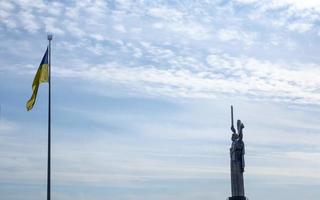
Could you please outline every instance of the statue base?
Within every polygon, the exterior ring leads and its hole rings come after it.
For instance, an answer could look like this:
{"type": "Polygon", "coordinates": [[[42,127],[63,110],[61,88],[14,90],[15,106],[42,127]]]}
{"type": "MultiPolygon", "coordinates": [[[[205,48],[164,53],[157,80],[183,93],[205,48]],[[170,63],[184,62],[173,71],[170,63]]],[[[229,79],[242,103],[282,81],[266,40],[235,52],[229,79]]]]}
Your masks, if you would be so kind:
{"type": "Polygon", "coordinates": [[[229,197],[228,200],[247,200],[247,198],[243,196],[232,196],[234,197],[229,197]]]}

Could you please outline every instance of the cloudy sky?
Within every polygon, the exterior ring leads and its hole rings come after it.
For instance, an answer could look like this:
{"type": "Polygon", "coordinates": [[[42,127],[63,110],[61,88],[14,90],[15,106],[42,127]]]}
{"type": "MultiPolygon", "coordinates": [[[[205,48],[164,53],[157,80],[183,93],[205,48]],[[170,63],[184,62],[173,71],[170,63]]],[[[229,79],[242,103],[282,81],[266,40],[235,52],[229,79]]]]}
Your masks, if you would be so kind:
{"type": "Polygon", "coordinates": [[[316,0],[157,0],[63,1],[7,0],[0,3],[0,199],[13,200],[41,200],[46,198],[47,92],[47,84],[41,84],[36,105],[32,111],[26,112],[25,103],[31,95],[31,84],[47,45],[46,35],[53,32],[52,54],[52,198],[59,200],[199,200],[226,199],[230,194],[229,153],[230,139],[230,104],[235,105],[235,118],[239,118],[245,123],[244,136],[246,147],[246,167],[245,178],[246,196],[251,199],[268,200],[299,199],[318,200],[320,195],[320,56],[320,1],[316,0]]]}

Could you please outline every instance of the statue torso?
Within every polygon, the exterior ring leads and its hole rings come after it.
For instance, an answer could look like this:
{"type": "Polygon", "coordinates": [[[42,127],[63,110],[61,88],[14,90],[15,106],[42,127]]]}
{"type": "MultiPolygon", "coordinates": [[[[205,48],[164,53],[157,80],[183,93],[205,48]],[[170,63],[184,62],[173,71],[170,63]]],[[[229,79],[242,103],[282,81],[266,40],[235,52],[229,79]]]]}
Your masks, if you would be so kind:
{"type": "Polygon", "coordinates": [[[244,153],[244,144],[242,140],[236,140],[232,142],[232,145],[230,149],[231,157],[232,160],[235,161],[241,161],[242,159],[242,157],[244,153]]]}

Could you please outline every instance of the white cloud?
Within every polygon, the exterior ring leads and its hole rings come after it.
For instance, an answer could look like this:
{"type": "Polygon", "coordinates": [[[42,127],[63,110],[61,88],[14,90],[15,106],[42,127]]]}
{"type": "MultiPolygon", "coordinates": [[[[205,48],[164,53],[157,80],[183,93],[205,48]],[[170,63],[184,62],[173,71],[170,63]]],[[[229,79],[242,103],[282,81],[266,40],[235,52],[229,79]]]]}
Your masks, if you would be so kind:
{"type": "Polygon", "coordinates": [[[315,0],[308,0],[304,1],[296,0],[264,0],[260,1],[254,0],[237,0],[238,3],[249,5],[254,7],[254,9],[248,17],[252,17],[252,19],[261,20],[262,16],[266,17],[268,12],[275,16],[273,20],[271,20],[273,25],[280,27],[287,27],[288,30],[300,33],[303,33],[310,30],[316,26],[317,26],[317,22],[320,18],[320,5],[319,1],[315,0]],[[296,22],[297,18],[300,21],[296,22]]]}
{"type": "Polygon", "coordinates": [[[301,10],[308,9],[314,9],[319,11],[320,7],[320,2],[317,0],[306,0],[302,1],[298,0],[282,0],[278,1],[274,0],[274,3],[277,2],[281,5],[290,5],[297,9],[301,10]]]}
{"type": "Polygon", "coordinates": [[[308,31],[312,29],[313,25],[309,23],[304,23],[294,22],[296,23],[292,23],[288,24],[288,29],[291,31],[295,31],[299,33],[303,33],[308,31]]]}
{"type": "Polygon", "coordinates": [[[66,30],[72,35],[79,38],[85,35],[85,33],[84,29],[80,28],[78,24],[70,20],[64,20],[63,23],[65,27],[66,30]]]}
{"type": "Polygon", "coordinates": [[[30,12],[26,11],[22,11],[18,14],[21,25],[22,23],[23,28],[29,32],[34,33],[38,31],[41,27],[40,21],[37,20],[37,17],[33,16],[35,15],[30,12]]]}
{"type": "Polygon", "coordinates": [[[106,38],[102,35],[100,34],[90,34],[90,37],[93,38],[98,41],[102,41],[106,38]]]}
{"type": "Polygon", "coordinates": [[[104,51],[104,50],[103,46],[102,46],[98,44],[94,45],[96,46],[91,46],[87,47],[87,49],[96,55],[102,55],[104,51]]]}
{"type": "Polygon", "coordinates": [[[151,55],[153,57],[150,59],[155,60],[160,60],[172,58],[175,54],[174,53],[171,49],[167,48],[164,48],[153,45],[151,43],[145,42],[140,42],[141,46],[144,48],[145,52],[151,55]]]}
{"type": "Polygon", "coordinates": [[[259,98],[270,98],[276,100],[288,101],[298,103],[309,103],[318,104],[320,99],[320,95],[314,92],[320,88],[320,83],[317,74],[320,73],[315,64],[294,63],[290,64],[278,63],[251,58],[243,57],[238,58],[226,55],[213,54],[207,56],[208,67],[204,67],[199,61],[191,59],[185,63],[180,63],[179,58],[174,58],[170,63],[171,67],[167,69],[162,69],[152,66],[146,66],[126,67],[120,64],[113,63],[102,65],[92,66],[80,69],[72,68],[66,69],[60,68],[56,68],[55,74],[62,76],[80,77],[85,79],[116,82],[136,87],[151,93],[162,93],[162,95],[178,96],[211,97],[221,93],[230,94],[240,93],[245,96],[247,95],[259,98]],[[193,65],[203,66],[199,68],[194,68],[193,65]]]}
{"type": "Polygon", "coordinates": [[[119,24],[117,25],[115,25],[114,28],[115,30],[121,33],[126,33],[127,32],[125,27],[123,25],[119,24]]]}
{"type": "Polygon", "coordinates": [[[47,17],[45,20],[46,33],[47,32],[52,34],[63,35],[64,33],[65,32],[61,29],[57,27],[59,27],[56,18],[51,17],[47,17]]]}
{"type": "Polygon", "coordinates": [[[152,26],[157,29],[161,29],[165,26],[161,23],[154,23],[152,26]]]}
{"type": "Polygon", "coordinates": [[[17,27],[17,24],[15,20],[9,19],[3,19],[2,22],[3,23],[10,29],[13,29],[17,27]]]}
{"type": "Polygon", "coordinates": [[[18,125],[14,122],[7,120],[3,118],[0,118],[0,133],[5,133],[13,131],[17,129],[18,127],[18,125]]]}
{"type": "Polygon", "coordinates": [[[0,24],[4,23],[3,24],[10,29],[16,28],[17,27],[17,23],[13,16],[14,8],[13,4],[9,3],[11,2],[1,1],[0,4],[0,24]]]}
{"type": "Polygon", "coordinates": [[[245,45],[250,46],[255,42],[256,38],[256,34],[254,33],[249,32],[241,31],[234,29],[222,29],[218,31],[218,37],[220,40],[225,42],[230,41],[239,40],[237,41],[242,41],[245,45]]]}
{"type": "Polygon", "coordinates": [[[184,16],[184,14],[180,11],[176,9],[172,8],[162,7],[154,7],[156,8],[152,8],[149,10],[149,14],[154,17],[157,17],[163,19],[167,21],[179,21],[183,20],[184,16]]]}
{"type": "Polygon", "coordinates": [[[204,40],[208,39],[212,36],[209,29],[203,25],[199,23],[194,21],[189,21],[191,22],[173,23],[167,24],[167,27],[171,29],[172,31],[180,33],[180,34],[189,36],[191,39],[198,40],[204,40]]]}
{"type": "Polygon", "coordinates": [[[159,21],[153,24],[152,27],[158,29],[163,29],[168,30],[179,33],[180,34],[185,35],[195,40],[205,40],[211,37],[210,32],[210,30],[207,25],[200,24],[200,20],[198,21],[194,19],[191,18],[181,11],[177,9],[165,7],[154,7],[149,10],[149,14],[154,17],[161,19],[161,21],[159,21]]]}
{"type": "Polygon", "coordinates": [[[137,33],[135,34],[140,33],[142,32],[142,28],[136,27],[134,27],[129,30],[133,33],[137,33]]]}
{"type": "Polygon", "coordinates": [[[320,2],[317,0],[306,0],[302,1],[298,0],[238,0],[236,1],[241,3],[248,4],[253,4],[251,3],[261,4],[271,9],[271,8],[275,9],[276,8],[287,6],[291,6],[296,9],[299,10],[312,9],[316,10],[320,9],[320,2]]]}
{"type": "Polygon", "coordinates": [[[58,17],[62,14],[64,5],[61,3],[57,2],[54,2],[50,3],[47,7],[48,12],[51,16],[52,15],[56,17],[58,17]]]}
{"type": "Polygon", "coordinates": [[[11,11],[15,8],[14,4],[13,4],[9,1],[1,1],[0,4],[1,11],[11,11]]]}

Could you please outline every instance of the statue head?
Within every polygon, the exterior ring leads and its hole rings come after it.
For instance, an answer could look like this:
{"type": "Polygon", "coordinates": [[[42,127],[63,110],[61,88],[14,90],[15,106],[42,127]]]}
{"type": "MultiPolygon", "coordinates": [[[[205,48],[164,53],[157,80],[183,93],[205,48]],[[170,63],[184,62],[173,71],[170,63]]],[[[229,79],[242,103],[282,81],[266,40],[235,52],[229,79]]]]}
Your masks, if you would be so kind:
{"type": "Polygon", "coordinates": [[[237,128],[239,136],[239,140],[242,140],[243,136],[242,130],[244,127],[243,122],[242,124],[241,120],[237,120],[237,128]]]}
{"type": "Polygon", "coordinates": [[[244,127],[243,122],[242,124],[241,120],[237,120],[237,127],[238,133],[242,132],[242,130],[244,127]]]}

